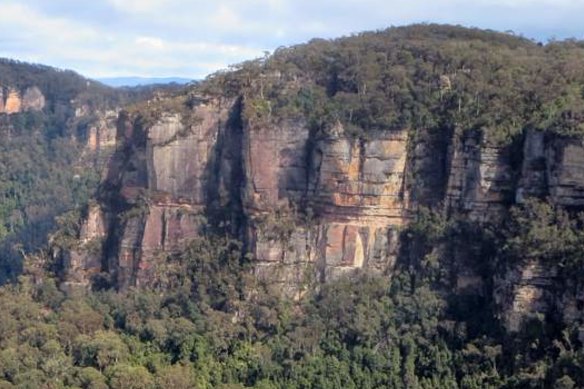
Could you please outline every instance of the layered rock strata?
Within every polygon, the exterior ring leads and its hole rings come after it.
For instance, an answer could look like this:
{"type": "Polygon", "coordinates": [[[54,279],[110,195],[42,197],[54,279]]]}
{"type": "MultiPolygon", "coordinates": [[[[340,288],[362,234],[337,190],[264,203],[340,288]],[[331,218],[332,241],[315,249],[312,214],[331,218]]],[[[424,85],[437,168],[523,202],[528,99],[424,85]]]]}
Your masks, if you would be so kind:
{"type": "MultiPolygon", "coordinates": [[[[178,103],[152,118],[152,107],[133,113],[122,113],[118,121],[116,151],[109,163],[108,175],[101,187],[98,206],[89,212],[80,235],[82,245],[68,257],[65,284],[88,285],[95,274],[106,272],[118,288],[156,284],[161,258],[182,248],[218,217],[233,236],[242,240],[255,262],[254,271],[259,280],[275,285],[287,295],[300,297],[309,282],[323,282],[361,269],[389,274],[398,256],[401,230],[419,206],[441,207],[447,214],[457,214],[479,222],[496,220],[504,216],[509,206],[530,196],[549,197],[558,204],[574,207],[584,205],[584,147],[581,141],[552,137],[536,132],[527,132],[523,138],[511,145],[502,146],[484,136],[489,131],[415,130],[372,131],[364,139],[347,135],[340,124],[325,132],[314,131],[301,119],[249,121],[242,115],[245,99],[199,99],[193,104],[178,103]],[[82,253],[90,241],[99,241],[101,245],[95,256],[82,253]]],[[[550,310],[556,273],[536,263],[527,263],[494,280],[495,296],[510,329],[518,328],[523,317],[550,310]]],[[[461,250],[455,254],[457,266],[454,288],[462,293],[485,293],[484,281],[473,266],[473,250],[461,250]]],[[[99,144],[97,135],[89,140],[91,145],[99,144]]]]}
{"type": "Polygon", "coordinates": [[[38,87],[33,86],[26,89],[22,92],[20,90],[11,87],[6,89],[6,94],[1,86],[0,88],[0,113],[13,114],[30,111],[41,111],[45,106],[45,97],[38,87]]]}

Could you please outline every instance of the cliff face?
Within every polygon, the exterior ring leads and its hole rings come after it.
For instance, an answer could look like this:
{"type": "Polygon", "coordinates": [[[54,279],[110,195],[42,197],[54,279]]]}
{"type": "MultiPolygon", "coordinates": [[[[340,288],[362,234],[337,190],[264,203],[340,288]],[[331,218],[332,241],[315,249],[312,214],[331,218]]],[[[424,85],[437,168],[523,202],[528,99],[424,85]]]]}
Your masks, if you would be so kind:
{"type": "MultiPolygon", "coordinates": [[[[538,260],[532,259],[507,269],[495,278],[495,299],[502,308],[504,322],[509,329],[518,330],[526,317],[532,317],[537,313],[543,314],[553,312],[556,317],[567,323],[573,323],[583,319],[582,306],[584,299],[580,284],[558,266],[538,260]]],[[[550,202],[566,208],[579,210],[583,204],[582,194],[584,189],[584,144],[582,140],[557,137],[531,131],[526,134],[523,144],[523,157],[515,195],[517,203],[522,203],[527,196],[547,197],[550,202]]]]}
{"type": "Polygon", "coordinates": [[[67,254],[67,257],[80,259],[75,261],[77,270],[71,272],[71,266],[66,266],[67,278],[71,284],[87,284],[91,275],[110,268],[116,285],[123,288],[133,285],[147,285],[153,282],[161,254],[176,250],[195,237],[202,226],[201,220],[213,178],[210,173],[212,158],[223,122],[227,117],[227,110],[218,106],[201,104],[185,117],[180,113],[165,113],[154,123],[147,125],[126,114],[120,116],[118,123],[117,149],[110,161],[103,189],[104,193],[110,200],[89,208],[87,220],[101,220],[105,228],[83,228],[80,233],[82,247],[67,254]],[[97,247],[99,259],[92,255],[88,255],[88,246],[97,247]],[[102,243],[107,243],[107,250],[101,250],[102,243]],[[85,256],[87,261],[80,260],[85,256]]]}
{"type": "Polygon", "coordinates": [[[87,202],[96,190],[101,176],[105,174],[108,161],[116,146],[117,126],[119,107],[168,90],[170,88],[116,90],[87,79],[71,71],[55,69],[45,66],[0,58],[0,133],[2,137],[1,150],[0,198],[3,198],[0,214],[0,284],[16,279],[22,271],[23,253],[29,254],[45,247],[64,214],[87,202]]]}
{"type": "Polygon", "coordinates": [[[244,148],[245,173],[244,210],[250,218],[248,238],[251,250],[258,262],[258,273],[261,277],[288,285],[300,285],[307,273],[314,274],[318,280],[323,281],[360,268],[381,272],[389,270],[395,260],[398,230],[407,217],[404,175],[406,164],[407,130],[386,134],[375,134],[373,140],[361,141],[346,136],[341,126],[335,127],[330,133],[318,136],[309,132],[301,123],[285,123],[283,127],[275,129],[246,128],[244,138],[248,142],[244,148]],[[314,219],[299,223],[291,213],[291,209],[309,209],[314,219]],[[276,210],[279,220],[271,221],[262,220],[261,215],[276,210]],[[279,234],[274,232],[273,224],[288,224],[288,229],[279,234]]]}
{"type": "MultiPolygon", "coordinates": [[[[526,195],[548,196],[556,203],[569,206],[581,206],[584,187],[584,145],[579,141],[548,136],[538,132],[527,132],[519,144],[501,146],[478,132],[456,133],[452,131],[416,132],[409,130],[370,133],[365,140],[348,135],[340,124],[325,133],[312,132],[302,119],[253,123],[241,117],[245,100],[199,99],[192,109],[167,110],[152,122],[145,121],[146,112],[122,113],[118,121],[117,149],[109,163],[107,178],[102,185],[100,201],[90,207],[80,233],[80,246],[66,255],[65,284],[88,286],[95,275],[106,271],[117,288],[155,285],[166,254],[178,251],[205,229],[213,215],[220,214],[231,233],[244,241],[255,262],[254,271],[258,279],[276,285],[288,296],[300,297],[311,281],[322,282],[360,269],[389,274],[398,256],[401,230],[418,206],[439,206],[446,212],[478,221],[499,220],[512,203],[522,202],[526,195]]],[[[546,313],[567,295],[558,289],[556,270],[538,262],[521,263],[488,281],[471,266],[473,253],[462,250],[456,254],[455,287],[462,293],[485,294],[484,283],[493,283],[493,294],[508,328],[517,329],[524,318],[539,312],[546,313]]],[[[561,314],[573,321],[579,315],[578,310],[565,302],[566,311],[561,314]]]]}
{"type": "MultiPolygon", "coordinates": [[[[574,319],[580,316],[578,284],[566,292],[562,270],[535,257],[512,261],[500,246],[486,254],[488,242],[457,242],[466,227],[486,239],[505,240],[487,228],[503,229],[513,207],[535,196],[571,211],[581,211],[584,204],[584,145],[575,134],[582,134],[584,113],[582,49],[579,45],[539,46],[528,40],[497,33],[433,26],[419,26],[328,41],[316,40],[308,44],[280,49],[269,57],[236,66],[232,72],[219,73],[199,85],[170,98],[154,99],[119,115],[115,148],[95,204],[89,207],[77,246],[65,256],[64,285],[90,285],[95,278],[123,290],[131,286],[157,286],[170,257],[195,238],[218,230],[243,243],[245,253],[252,259],[255,277],[296,299],[314,284],[361,271],[390,275],[406,266],[411,273],[426,255],[438,257],[448,293],[477,295],[494,304],[506,327],[517,330],[524,318],[539,312],[574,319]],[[454,239],[429,247],[410,247],[417,238],[413,229],[427,208],[447,223],[464,225],[454,239]]],[[[89,145],[94,148],[110,137],[91,131],[89,145]]]]}
{"type": "Polygon", "coordinates": [[[29,111],[41,111],[45,105],[45,97],[37,86],[33,86],[21,91],[12,87],[7,88],[5,94],[2,87],[0,87],[0,113],[13,114],[29,111]]]}

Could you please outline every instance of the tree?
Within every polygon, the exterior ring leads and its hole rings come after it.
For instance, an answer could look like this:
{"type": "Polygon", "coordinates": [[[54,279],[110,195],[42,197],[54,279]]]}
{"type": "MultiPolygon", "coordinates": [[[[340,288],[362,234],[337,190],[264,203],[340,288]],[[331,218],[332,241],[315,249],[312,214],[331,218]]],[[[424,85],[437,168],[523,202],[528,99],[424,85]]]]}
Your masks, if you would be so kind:
{"type": "Polygon", "coordinates": [[[155,381],[154,379],[147,369],[141,366],[133,366],[125,364],[118,364],[108,369],[106,373],[109,379],[109,384],[112,389],[155,389],[155,381]]]}

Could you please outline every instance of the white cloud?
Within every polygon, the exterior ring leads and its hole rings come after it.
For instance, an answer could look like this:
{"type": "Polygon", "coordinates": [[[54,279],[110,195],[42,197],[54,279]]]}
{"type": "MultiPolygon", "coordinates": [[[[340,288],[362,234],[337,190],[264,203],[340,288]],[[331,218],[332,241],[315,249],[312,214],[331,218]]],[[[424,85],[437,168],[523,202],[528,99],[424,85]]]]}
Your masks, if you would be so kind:
{"type": "Polygon", "coordinates": [[[529,7],[548,6],[565,7],[582,5],[582,0],[478,0],[477,3],[485,5],[494,6],[521,7],[529,7]]]}
{"type": "Polygon", "coordinates": [[[221,5],[215,14],[211,18],[212,22],[217,24],[221,26],[228,26],[231,28],[237,28],[242,26],[242,21],[238,15],[234,10],[234,9],[225,5],[221,5]]]}
{"type": "Polygon", "coordinates": [[[87,42],[95,39],[99,37],[99,32],[87,26],[65,18],[50,18],[41,14],[36,10],[23,4],[17,3],[6,3],[1,5],[0,23],[5,31],[9,31],[10,27],[15,29],[10,32],[15,35],[30,39],[44,38],[43,40],[48,38],[53,42],[57,44],[76,42],[87,42]]]}
{"type": "Polygon", "coordinates": [[[576,34],[582,37],[581,16],[584,11],[584,0],[421,0],[400,1],[394,0],[219,0],[212,2],[189,0],[111,0],[88,2],[76,0],[0,0],[0,55],[75,69],[92,76],[128,75],[201,77],[209,72],[243,60],[261,56],[264,50],[272,50],[278,46],[299,43],[314,37],[330,38],[360,31],[416,22],[435,22],[461,24],[501,30],[511,30],[540,38],[554,35],[560,38],[576,34]]]}
{"type": "Polygon", "coordinates": [[[165,48],[165,45],[163,41],[159,38],[140,36],[135,39],[136,45],[141,46],[146,49],[151,49],[160,50],[165,48]]]}
{"type": "Polygon", "coordinates": [[[169,1],[159,0],[107,0],[107,2],[113,6],[117,10],[129,14],[133,14],[138,13],[149,14],[164,11],[165,5],[169,1]]]}

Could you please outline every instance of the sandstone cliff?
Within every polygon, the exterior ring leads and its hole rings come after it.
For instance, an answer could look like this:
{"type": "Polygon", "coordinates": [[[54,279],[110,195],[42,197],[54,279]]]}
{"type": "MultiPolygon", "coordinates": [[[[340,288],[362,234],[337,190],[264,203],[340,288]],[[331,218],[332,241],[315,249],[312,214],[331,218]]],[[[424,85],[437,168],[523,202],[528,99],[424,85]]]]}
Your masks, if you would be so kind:
{"type": "MultiPolygon", "coordinates": [[[[65,255],[64,285],[89,287],[95,278],[118,288],[158,285],[168,256],[178,252],[193,239],[217,228],[243,243],[245,253],[252,258],[255,278],[297,299],[312,285],[362,270],[390,276],[400,264],[415,270],[413,259],[431,255],[441,258],[450,294],[477,295],[493,302],[506,327],[517,330],[524,318],[541,313],[558,315],[575,320],[580,314],[571,302],[579,292],[563,292],[555,265],[532,258],[504,265],[493,263],[487,275],[475,245],[444,242],[432,248],[408,246],[407,229],[427,207],[447,220],[460,220],[480,231],[484,226],[502,226],[512,207],[534,196],[569,210],[581,210],[584,203],[584,154],[580,123],[584,97],[575,92],[584,78],[577,55],[568,69],[554,54],[529,41],[503,35],[462,31],[458,37],[423,27],[369,34],[332,41],[314,41],[307,45],[278,50],[273,57],[242,64],[234,72],[219,73],[201,85],[171,97],[152,100],[121,113],[117,125],[116,148],[95,203],[87,211],[77,245],[65,255]],[[558,69],[571,75],[552,88],[558,69]]],[[[90,135],[90,145],[100,144],[101,134],[90,135]]]]}
{"type": "Polygon", "coordinates": [[[3,89],[5,88],[0,87],[0,113],[12,114],[29,111],[41,111],[45,105],[45,97],[37,86],[26,88],[23,92],[13,87],[6,88],[6,101],[4,98],[4,94],[3,89]]]}
{"type": "MultiPolygon", "coordinates": [[[[360,141],[344,136],[342,127],[322,137],[315,136],[300,122],[287,122],[278,127],[262,128],[242,121],[240,101],[209,100],[198,104],[189,112],[165,112],[153,123],[145,125],[140,114],[121,115],[118,132],[120,145],[110,164],[108,176],[102,187],[107,200],[90,210],[80,236],[83,245],[96,237],[107,241],[108,247],[101,262],[89,258],[83,266],[90,275],[105,269],[113,269],[118,287],[153,283],[159,254],[179,249],[204,227],[200,218],[211,209],[244,216],[233,222],[233,233],[240,234],[257,260],[257,276],[271,282],[282,283],[293,295],[309,272],[321,280],[363,267],[382,272],[387,271],[396,259],[398,230],[407,217],[404,171],[406,167],[407,130],[389,134],[379,134],[371,141],[360,141]],[[107,229],[91,234],[84,233],[93,219],[106,220],[107,229]],[[308,219],[305,212],[309,207],[314,216],[308,219]]],[[[77,274],[74,282],[89,283],[77,274]]]]}
{"type": "MultiPolygon", "coordinates": [[[[401,230],[419,206],[440,206],[447,212],[479,221],[501,218],[512,203],[521,202],[526,194],[548,196],[558,203],[573,206],[582,204],[584,160],[584,147],[580,141],[546,136],[539,132],[527,132],[520,145],[500,146],[486,138],[482,132],[458,133],[418,133],[408,130],[372,133],[364,140],[348,135],[340,124],[324,134],[311,131],[301,119],[259,124],[245,120],[241,114],[245,99],[220,99],[200,97],[191,109],[182,101],[175,101],[154,119],[146,119],[152,107],[121,115],[118,122],[117,149],[110,163],[98,203],[90,207],[79,235],[80,246],[66,255],[66,286],[89,285],[93,276],[106,271],[118,288],[155,284],[165,255],[177,251],[207,228],[211,216],[219,214],[230,224],[231,233],[243,239],[255,262],[255,273],[258,279],[277,285],[289,296],[300,296],[310,280],[319,282],[361,269],[390,274],[398,255],[401,230]],[[523,156],[518,160],[512,157],[518,149],[523,156]]],[[[494,279],[494,293],[509,329],[517,329],[525,315],[547,312],[555,300],[566,297],[555,290],[555,271],[537,263],[525,263],[494,279]]],[[[484,293],[484,280],[470,264],[472,253],[463,250],[457,253],[456,287],[464,293],[484,293]]]]}

